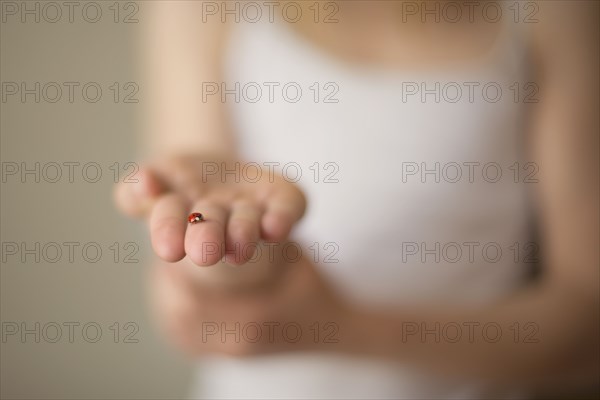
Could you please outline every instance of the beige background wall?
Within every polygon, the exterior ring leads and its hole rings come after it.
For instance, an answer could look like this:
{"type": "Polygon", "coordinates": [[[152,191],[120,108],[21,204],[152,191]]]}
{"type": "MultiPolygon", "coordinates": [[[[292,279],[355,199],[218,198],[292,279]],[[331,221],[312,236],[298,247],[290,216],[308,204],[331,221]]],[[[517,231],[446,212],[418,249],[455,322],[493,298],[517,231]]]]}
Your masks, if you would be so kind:
{"type": "MultiPolygon", "coordinates": [[[[118,24],[114,22],[114,1],[97,1],[103,15],[97,23],[86,22],[82,8],[89,2],[76,2],[71,24],[66,7],[62,7],[62,16],[55,24],[46,20],[55,18],[57,10],[40,5],[40,22],[35,22],[35,15],[26,15],[26,22],[19,13],[24,6],[34,10],[35,2],[2,2],[3,11],[0,34],[2,92],[8,97],[1,102],[1,157],[4,173],[1,189],[1,240],[3,244],[1,272],[1,319],[4,336],[1,344],[1,398],[179,398],[185,395],[189,378],[189,367],[163,343],[149,319],[145,299],[144,279],[150,257],[149,243],[140,223],[124,220],[113,208],[111,200],[115,163],[119,163],[123,179],[125,162],[136,161],[134,146],[137,113],[144,103],[144,92],[134,65],[136,36],[144,24],[144,2],[138,2],[139,10],[121,3],[118,24]],[[19,95],[9,95],[12,84],[5,82],[25,83],[31,88],[36,83],[56,82],[63,90],[61,99],[54,104],[43,98],[57,94],[52,87],[40,91],[40,103],[31,94],[22,102],[19,95]],[[104,91],[96,104],[82,98],[82,86],[88,82],[97,82],[104,91]],[[92,161],[99,164],[103,175],[97,183],[88,183],[82,175],[82,166],[92,161]],[[34,175],[5,175],[15,163],[20,169],[23,161],[28,169],[40,162],[40,183],[34,175]],[[103,250],[98,262],[86,261],[81,250],[87,242],[96,244],[103,250]],[[137,104],[123,102],[126,82],[135,82],[139,87],[137,104]],[[40,342],[36,343],[35,335],[8,334],[23,323],[31,330],[39,323],[40,342]],[[31,253],[22,261],[23,245],[33,249],[40,242],[39,263],[31,253]],[[115,103],[110,85],[119,81],[121,99],[115,103]],[[132,336],[139,343],[124,343],[135,325],[124,326],[132,321],[140,330],[132,336]],[[78,82],[71,104],[65,82],[78,82]],[[71,263],[66,242],[78,242],[71,263]],[[74,168],[73,182],[69,182],[69,169],[64,162],[79,162],[74,168]],[[126,254],[136,249],[135,263],[123,263],[126,254]],[[133,11],[139,22],[126,24],[122,20],[133,11]],[[62,177],[54,184],[56,170],[54,162],[62,166],[62,177]],[[97,343],[91,343],[95,335],[94,325],[103,328],[97,343]],[[67,323],[76,322],[72,344],[67,323]],[[54,323],[61,327],[62,336],[55,344],[56,329],[54,323]],[[86,323],[98,324],[89,326],[87,340],[81,330],[86,323]],[[114,246],[116,241],[121,249],[115,262],[114,246]],[[119,323],[119,336],[115,344],[115,322],[119,323]],[[56,246],[63,252],[56,262],[48,262],[57,257],[56,246]],[[18,15],[11,15],[15,5],[18,15]]],[[[88,19],[96,18],[94,6],[86,10],[88,19]]],[[[90,167],[86,179],[93,179],[96,171],[90,167]]],[[[88,247],[88,257],[95,257],[94,247],[88,247]]]]}

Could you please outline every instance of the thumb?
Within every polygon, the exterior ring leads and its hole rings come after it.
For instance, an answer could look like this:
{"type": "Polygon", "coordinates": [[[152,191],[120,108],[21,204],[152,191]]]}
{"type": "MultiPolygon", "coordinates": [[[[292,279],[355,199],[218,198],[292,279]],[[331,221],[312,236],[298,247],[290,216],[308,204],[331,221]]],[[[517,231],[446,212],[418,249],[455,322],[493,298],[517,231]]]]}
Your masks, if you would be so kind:
{"type": "Polygon", "coordinates": [[[121,212],[130,217],[137,218],[141,218],[148,215],[153,205],[159,196],[166,191],[166,187],[152,170],[146,167],[141,167],[135,177],[135,181],[130,182],[122,181],[115,186],[114,195],[114,200],[117,207],[121,212]]]}

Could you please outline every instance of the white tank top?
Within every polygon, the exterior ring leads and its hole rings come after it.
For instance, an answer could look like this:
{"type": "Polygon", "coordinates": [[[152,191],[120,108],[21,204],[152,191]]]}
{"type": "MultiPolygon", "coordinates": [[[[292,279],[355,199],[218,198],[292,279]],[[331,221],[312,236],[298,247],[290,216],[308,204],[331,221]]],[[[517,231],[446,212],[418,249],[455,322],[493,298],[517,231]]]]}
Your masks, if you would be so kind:
{"type": "MultiPolygon", "coordinates": [[[[225,66],[228,90],[239,81],[243,96],[237,104],[231,94],[226,98],[243,158],[260,163],[279,162],[287,179],[294,180],[301,171],[299,182],[308,197],[309,209],[294,233],[297,240],[312,248],[307,255],[318,260],[318,268],[350,300],[369,305],[454,304],[483,305],[503,298],[517,288],[528,271],[523,247],[531,239],[526,177],[534,170],[524,164],[523,104],[514,100],[517,81],[521,99],[534,88],[527,86],[527,66],[519,27],[508,24],[489,52],[463,65],[429,70],[389,71],[347,65],[314,47],[282,23],[238,24],[232,37],[225,66]],[[432,90],[439,81],[439,103],[430,92],[423,103],[419,93],[411,96],[412,82],[432,90]],[[408,175],[414,166],[435,171],[438,162],[438,173],[408,175]],[[273,103],[269,98],[269,85],[273,86],[273,103]],[[256,101],[258,85],[262,90],[262,97],[256,101]],[[520,244],[516,261],[514,243],[520,244]],[[498,86],[503,93],[496,103],[498,86]],[[296,103],[298,86],[303,92],[296,103]],[[458,165],[463,176],[457,182],[458,165]],[[493,184],[499,170],[503,176],[493,184]],[[458,100],[457,86],[463,90],[458,100]]],[[[199,369],[195,397],[218,398],[479,398],[484,392],[481,382],[445,385],[438,379],[419,375],[407,366],[330,355],[286,354],[245,360],[210,358],[199,369]]]]}

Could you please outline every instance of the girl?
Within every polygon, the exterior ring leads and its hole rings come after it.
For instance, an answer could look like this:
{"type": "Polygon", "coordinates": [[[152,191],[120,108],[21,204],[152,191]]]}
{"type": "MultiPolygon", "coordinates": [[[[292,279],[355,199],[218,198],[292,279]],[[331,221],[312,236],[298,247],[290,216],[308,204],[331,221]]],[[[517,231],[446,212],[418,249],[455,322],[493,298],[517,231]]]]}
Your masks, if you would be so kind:
{"type": "Polygon", "coordinates": [[[597,385],[598,364],[598,4],[594,2],[415,2],[393,1],[287,2],[164,2],[146,2],[144,60],[147,111],[143,142],[148,161],[137,184],[121,184],[116,191],[116,202],[127,215],[147,217],[153,247],[160,260],[153,270],[154,305],[170,338],[201,363],[194,396],[212,398],[489,398],[527,396],[538,391],[572,390],[597,385]],[[190,212],[202,212],[204,220],[190,225],[186,219],[190,212]],[[289,248],[302,248],[300,256],[289,256],[289,248]]]}

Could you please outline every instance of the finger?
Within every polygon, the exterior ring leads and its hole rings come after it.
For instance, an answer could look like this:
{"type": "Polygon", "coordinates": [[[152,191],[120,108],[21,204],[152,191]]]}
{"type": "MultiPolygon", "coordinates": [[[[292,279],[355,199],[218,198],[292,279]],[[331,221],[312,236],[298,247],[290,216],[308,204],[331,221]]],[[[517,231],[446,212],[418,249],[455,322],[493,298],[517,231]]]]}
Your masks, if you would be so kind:
{"type": "Polygon", "coordinates": [[[261,210],[257,205],[245,200],[238,200],[233,204],[227,226],[226,237],[226,252],[225,261],[232,264],[240,265],[249,261],[254,255],[260,234],[260,226],[261,210]]]}
{"type": "Polygon", "coordinates": [[[114,199],[118,209],[126,215],[131,217],[138,218],[147,216],[159,195],[165,191],[165,187],[155,173],[148,168],[142,167],[135,176],[136,181],[130,182],[126,180],[120,182],[116,185],[114,193],[114,199]]]}
{"type": "Polygon", "coordinates": [[[302,192],[294,186],[288,185],[274,191],[266,200],[266,211],[262,218],[261,225],[261,235],[266,240],[283,240],[287,238],[294,224],[303,216],[306,206],[306,200],[302,192]]]}
{"type": "Polygon", "coordinates": [[[174,194],[167,194],[160,198],[156,203],[152,211],[150,218],[150,230],[152,246],[156,254],[165,261],[173,262],[181,260],[185,255],[184,242],[185,238],[188,206],[181,196],[174,194]]]}
{"type": "Polygon", "coordinates": [[[195,203],[192,212],[198,212],[202,213],[204,217],[204,221],[188,225],[185,236],[185,252],[196,265],[203,266],[208,266],[216,264],[223,258],[225,250],[225,228],[228,217],[228,213],[226,209],[211,201],[204,200],[195,203]]]}

